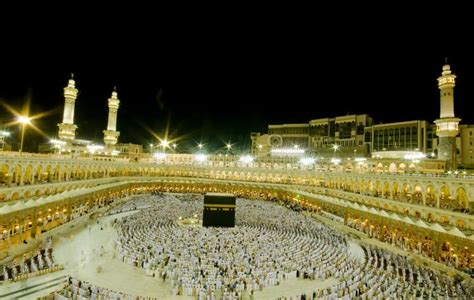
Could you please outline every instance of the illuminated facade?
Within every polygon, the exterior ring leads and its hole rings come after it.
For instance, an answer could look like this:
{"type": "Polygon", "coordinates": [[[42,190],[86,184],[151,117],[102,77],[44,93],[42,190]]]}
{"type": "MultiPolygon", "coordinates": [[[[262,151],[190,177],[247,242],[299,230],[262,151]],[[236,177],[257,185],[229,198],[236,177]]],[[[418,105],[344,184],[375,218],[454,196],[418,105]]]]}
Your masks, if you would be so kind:
{"type": "Polygon", "coordinates": [[[370,153],[381,151],[418,151],[422,153],[428,153],[432,152],[433,144],[433,135],[432,126],[427,121],[419,120],[413,120],[415,121],[397,122],[395,123],[379,124],[367,127],[364,128],[365,136],[365,143],[370,145],[370,153]]]}
{"type": "Polygon", "coordinates": [[[474,168],[474,125],[460,125],[460,135],[457,139],[458,148],[462,149],[460,154],[462,165],[467,168],[474,168]]]}
{"type": "Polygon", "coordinates": [[[454,110],[454,94],[455,80],[456,76],[451,72],[450,65],[445,64],[442,69],[442,74],[438,79],[438,87],[440,91],[440,118],[435,121],[436,127],[436,133],[439,138],[438,141],[438,157],[447,161],[449,169],[455,169],[457,165],[457,156],[456,137],[459,133],[458,125],[461,120],[455,117],[454,110]]]}
{"type": "Polygon", "coordinates": [[[74,118],[75,102],[77,98],[78,91],[75,86],[75,82],[72,76],[67,85],[64,89],[64,94],[65,102],[63,114],[63,123],[58,124],[59,130],[58,135],[61,141],[65,142],[66,149],[71,149],[71,144],[75,137],[75,132],[77,127],[74,123],[74,118]]]}
{"type": "Polygon", "coordinates": [[[117,91],[113,90],[111,98],[108,99],[108,103],[109,111],[108,117],[107,130],[103,130],[104,136],[104,142],[106,146],[106,152],[111,153],[115,150],[114,147],[118,140],[120,132],[116,130],[117,116],[118,109],[119,107],[120,101],[117,96],[117,91]]]}
{"type": "Polygon", "coordinates": [[[119,158],[120,157],[124,157],[128,159],[133,162],[137,162],[142,158],[143,152],[143,146],[141,145],[129,143],[120,143],[115,145],[115,149],[118,153],[119,158]]]}
{"type": "Polygon", "coordinates": [[[249,167],[235,160],[233,166],[219,165],[222,161],[217,157],[208,159],[206,164],[192,164],[193,157],[184,157],[188,164],[165,165],[154,163],[131,163],[127,160],[82,160],[34,156],[26,157],[4,156],[0,162],[1,172],[12,185],[0,189],[0,232],[4,233],[0,244],[0,250],[14,244],[40,236],[47,231],[111,203],[115,195],[127,195],[154,191],[171,192],[231,192],[238,196],[253,199],[268,199],[288,200],[324,211],[344,219],[344,224],[370,236],[392,244],[400,239],[404,244],[404,249],[420,249],[420,244],[428,246],[422,254],[441,263],[459,256],[456,266],[465,266],[473,263],[471,256],[474,252],[474,215],[474,180],[470,177],[412,175],[333,172],[270,168],[259,166],[249,167]],[[448,254],[443,250],[446,243],[451,246],[448,254]]]}
{"type": "Polygon", "coordinates": [[[368,148],[364,141],[364,127],[372,125],[372,118],[367,115],[348,115],[331,118],[316,119],[303,124],[294,124],[268,125],[268,134],[262,135],[255,133],[251,133],[252,145],[252,152],[256,156],[260,156],[287,155],[292,156],[296,154],[318,156],[330,156],[334,154],[334,145],[338,146],[338,154],[341,156],[364,156],[368,154],[368,148]],[[302,149],[305,153],[300,153],[302,149]]]}

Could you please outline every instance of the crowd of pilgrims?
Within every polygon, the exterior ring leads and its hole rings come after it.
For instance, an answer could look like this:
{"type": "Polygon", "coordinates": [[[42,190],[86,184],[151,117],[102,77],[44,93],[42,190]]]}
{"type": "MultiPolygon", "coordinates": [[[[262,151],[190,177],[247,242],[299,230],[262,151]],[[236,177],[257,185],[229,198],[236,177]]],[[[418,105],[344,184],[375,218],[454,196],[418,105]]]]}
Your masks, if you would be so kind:
{"type": "Polygon", "coordinates": [[[62,289],[58,291],[53,294],[53,300],[78,299],[92,299],[96,300],[101,299],[107,299],[135,300],[155,300],[158,298],[148,297],[136,296],[116,291],[95,285],[86,281],[75,278],[68,276],[66,283],[62,289]]]}
{"type": "MultiPolygon", "coordinates": [[[[374,246],[363,246],[366,258],[365,263],[352,260],[345,269],[334,276],[340,280],[337,284],[327,288],[318,290],[309,295],[296,295],[293,299],[342,299],[346,300],[353,299],[471,299],[474,294],[474,287],[472,281],[463,281],[459,278],[447,276],[437,271],[413,264],[405,257],[374,246]]],[[[279,300],[290,299],[286,297],[280,297],[279,300]]]]}
{"type": "Polygon", "coordinates": [[[294,299],[351,299],[355,298],[396,299],[427,298],[434,297],[467,299],[474,294],[474,289],[465,281],[461,282],[427,268],[416,266],[406,258],[378,248],[365,247],[366,258],[364,262],[349,254],[346,235],[316,222],[312,218],[301,213],[300,207],[287,203],[276,204],[269,202],[237,199],[236,224],[235,228],[222,228],[180,225],[179,219],[202,218],[202,195],[190,194],[165,194],[157,193],[153,195],[141,195],[114,209],[111,213],[140,210],[137,214],[115,219],[114,225],[118,231],[116,249],[124,263],[143,268],[147,274],[170,282],[174,295],[194,296],[198,299],[252,299],[256,291],[279,284],[284,280],[295,278],[317,279],[324,280],[332,276],[339,280],[336,286],[315,291],[309,295],[295,295],[294,299]]]}
{"type": "Polygon", "coordinates": [[[7,281],[15,278],[19,276],[47,269],[50,269],[54,267],[52,252],[52,239],[51,237],[46,240],[45,245],[37,250],[35,254],[30,257],[24,254],[20,263],[15,260],[12,261],[10,265],[5,265],[1,266],[0,281],[7,281]]]}

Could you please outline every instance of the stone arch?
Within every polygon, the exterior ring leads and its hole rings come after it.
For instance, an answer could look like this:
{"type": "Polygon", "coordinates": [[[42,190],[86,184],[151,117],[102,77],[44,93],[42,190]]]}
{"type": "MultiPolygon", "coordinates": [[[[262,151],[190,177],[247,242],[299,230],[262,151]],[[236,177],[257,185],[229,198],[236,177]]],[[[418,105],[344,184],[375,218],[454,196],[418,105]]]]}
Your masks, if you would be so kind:
{"type": "Polygon", "coordinates": [[[445,185],[441,187],[439,193],[440,191],[439,202],[440,208],[445,209],[451,209],[452,207],[452,203],[449,188],[445,185]]]}
{"type": "Polygon", "coordinates": [[[15,184],[19,184],[21,183],[22,173],[22,166],[20,164],[16,164],[13,169],[12,176],[12,182],[17,183],[15,184]]]}
{"type": "Polygon", "coordinates": [[[38,165],[35,171],[34,177],[34,181],[37,183],[41,183],[42,182],[43,172],[43,167],[42,165],[38,165]]]}
{"type": "Polygon", "coordinates": [[[391,173],[397,173],[398,170],[396,164],[392,162],[393,163],[390,163],[388,171],[391,173]]]}
{"type": "Polygon", "coordinates": [[[43,174],[44,176],[43,175],[43,180],[46,180],[47,182],[51,182],[52,176],[53,176],[52,172],[53,174],[53,169],[52,165],[48,164],[45,169],[43,174]]]}
{"type": "Polygon", "coordinates": [[[457,227],[463,229],[465,228],[465,221],[461,219],[459,219],[458,221],[457,219],[456,226],[457,227]]]}
{"type": "Polygon", "coordinates": [[[384,167],[382,163],[378,163],[376,167],[376,172],[378,173],[382,173],[384,171],[384,167]]]}
{"type": "Polygon", "coordinates": [[[58,165],[57,164],[54,168],[52,176],[52,180],[57,181],[61,181],[62,179],[61,172],[62,174],[61,169],[62,168],[58,165]]]}
{"type": "Polygon", "coordinates": [[[378,179],[375,183],[374,197],[375,196],[377,196],[378,197],[382,195],[382,185],[380,181],[378,179]]]}
{"type": "Polygon", "coordinates": [[[468,199],[467,194],[464,188],[463,187],[459,187],[456,191],[456,209],[463,211],[466,211],[468,208],[468,199]]]}
{"type": "Polygon", "coordinates": [[[383,184],[383,197],[388,198],[390,197],[391,193],[390,189],[390,185],[388,181],[385,181],[383,184]]]}
{"type": "Polygon", "coordinates": [[[398,172],[401,173],[405,173],[406,171],[406,164],[404,163],[400,163],[398,168],[398,172]]]}
{"type": "Polygon", "coordinates": [[[11,179],[10,168],[7,163],[5,163],[0,166],[0,182],[5,183],[9,183],[11,179]]]}
{"type": "Polygon", "coordinates": [[[394,199],[398,199],[400,198],[400,194],[399,183],[395,181],[394,183],[393,181],[392,188],[392,198],[394,199]]]}
{"type": "Polygon", "coordinates": [[[367,193],[372,194],[374,189],[374,185],[372,181],[369,180],[367,183],[367,188],[366,192],[369,192],[367,193]]]}
{"type": "Polygon", "coordinates": [[[17,192],[13,192],[11,196],[11,200],[18,200],[20,197],[19,193],[17,192]]]}
{"type": "Polygon", "coordinates": [[[24,176],[23,174],[24,179],[23,182],[29,184],[33,184],[34,182],[34,175],[33,166],[30,164],[29,164],[25,167],[24,176]]]}
{"type": "Polygon", "coordinates": [[[426,200],[425,201],[427,206],[433,207],[437,207],[437,201],[436,192],[434,186],[431,184],[426,187],[425,196],[426,200]]]}
{"type": "Polygon", "coordinates": [[[418,183],[417,182],[414,186],[412,196],[412,202],[419,205],[423,205],[423,190],[420,184],[418,183]]]}
{"type": "Polygon", "coordinates": [[[401,193],[401,200],[409,202],[411,202],[412,191],[411,187],[409,183],[405,182],[402,186],[401,193]]]}

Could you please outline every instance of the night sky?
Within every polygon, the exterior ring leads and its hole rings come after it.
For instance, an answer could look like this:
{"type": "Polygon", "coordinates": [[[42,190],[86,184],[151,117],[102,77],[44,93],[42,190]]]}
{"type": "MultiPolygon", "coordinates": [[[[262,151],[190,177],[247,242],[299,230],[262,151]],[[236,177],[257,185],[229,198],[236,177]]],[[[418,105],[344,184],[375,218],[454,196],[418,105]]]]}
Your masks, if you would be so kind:
{"type": "MultiPolygon", "coordinates": [[[[168,123],[170,138],[182,137],[177,143],[184,152],[200,140],[214,151],[230,140],[238,148],[244,149],[250,146],[250,131],[264,131],[267,125],[297,122],[305,123],[312,119],[351,114],[370,114],[377,123],[421,119],[432,122],[439,114],[439,93],[436,80],[446,57],[458,79],[455,91],[455,113],[466,123],[474,123],[474,117],[469,106],[474,96],[474,59],[471,51],[458,43],[469,37],[461,35],[440,39],[432,26],[420,30],[368,32],[370,25],[329,32],[320,27],[278,26],[225,30],[221,32],[189,29],[176,34],[164,33],[158,29],[122,31],[118,28],[105,28],[93,32],[65,31],[30,31],[28,35],[11,34],[4,38],[0,52],[0,100],[20,109],[27,98],[31,98],[31,114],[52,110],[49,116],[34,122],[49,137],[44,137],[28,129],[25,145],[25,151],[35,151],[38,144],[57,134],[57,124],[62,121],[63,91],[71,72],[75,73],[76,86],[80,93],[76,102],[75,121],[78,126],[78,137],[102,142],[108,112],[107,101],[115,85],[121,100],[118,117],[118,129],[121,133],[119,141],[146,144],[155,141],[145,127],[163,137],[168,123]]],[[[0,107],[0,120],[4,123],[12,119],[12,115],[0,107]]],[[[18,125],[8,129],[12,132],[11,144],[17,140],[18,125]]]]}

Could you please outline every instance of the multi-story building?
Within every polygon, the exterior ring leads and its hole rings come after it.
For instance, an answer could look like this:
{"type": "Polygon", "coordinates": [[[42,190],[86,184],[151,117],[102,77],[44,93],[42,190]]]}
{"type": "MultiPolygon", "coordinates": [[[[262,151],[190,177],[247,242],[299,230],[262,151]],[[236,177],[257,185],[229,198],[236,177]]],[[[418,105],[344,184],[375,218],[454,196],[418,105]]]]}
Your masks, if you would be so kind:
{"type": "Polygon", "coordinates": [[[337,146],[338,153],[343,153],[352,155],[357,154],[366,155],[368,149],[364,144],[364,127],[372,125],[372,118],[365,114],[363,115],[350,115],[331,118],[314,119],[307,123],[297,124],[268,125],[268,134],[251,133],[252,145],[252,154],[259,156],[266,156],[278,154],[288,155],[299,154],[326,155],[334,152],[334,146],[337,146]]]}
{"type": "Polygon", "coordinates": [[[275,136],[272,138],[270,138],[270,144],[275,147],[286,148],[301,148],[306,149],[309,145],[309,124],[305,123],[301,124],[292,124],[272,125],[268,125],[268,134],[271,136],[275,136]],[[275,137],[281,137],[281,139],[276,139],[275,137]]]}
{"type": "Polygon", "coordinates": [[[474,168],[474,125],[460,125],[460,137],[458,143],[460,146],[461,151],[460,152],[461,161],[461,165],[466,168],[474,168]]]}
{"type": "Polygon", "coordinates": [[[333,118],[316,119],[309,122],[310,126],[310,134],[309,132],[310,143],[309,152],[312,152],[317,155],[328,155],[332,153],[337,149],[337,152],[341,155],[366,155],[368,150],[364,143],[364,127],[372,125],[373,120],[369,115],[364,114],[362,115],[352,115],[340,116],[333,118]]]}
{"type": "Polygon", "coordinates": [[[393,123],[381,124],[365,127],[364,132],[365,137],[364,142],[370,146],[370,153],[382,151],[418,151],[424,153],[432,152],[433,142],[433,126],[426,121],[422,120],[412,120],[414,121],[397,122],[393,123]]]}
{"type": "Polygon", "coordinates": [[[460,119],[455,117],[454,110],[454,98],[455,76],[452,72],[449,64],[444,64],[441,75],[438,79],[438,87],[440,91],[440,117],[432,124],[424,120],[416,120],[372,125],[373,121],[371,117],[365,114],[361,115],[351,115],[311,120],[308,124],[294,124],[268,125],[268,134],[252,133],[252,154],[258,157],[266,157],[275,155],[302,156],[351,158],[352,157],[369,156],[382,159],[404,159],[408,157],[417,158],[427,157],[444,161],[447,169],[456,169],[458,165],[465,168],[474,168],[474,125],[459,125],[460,119]]]}
{"type": "Polygon", "coordinates": [[[129,159],[131,161],[137,162],[141,159],[143,151],[143,146],[141,145],[129,143],[119,143],[115,145],[115,149],[118,153],[119,156],[122,157],[129,159]]]}

